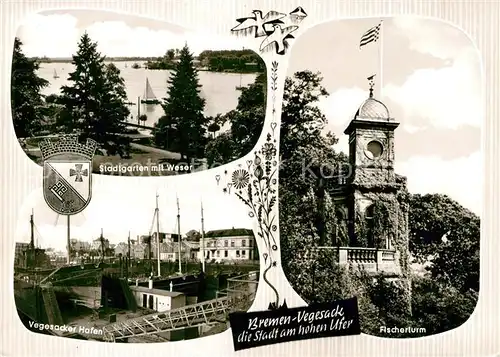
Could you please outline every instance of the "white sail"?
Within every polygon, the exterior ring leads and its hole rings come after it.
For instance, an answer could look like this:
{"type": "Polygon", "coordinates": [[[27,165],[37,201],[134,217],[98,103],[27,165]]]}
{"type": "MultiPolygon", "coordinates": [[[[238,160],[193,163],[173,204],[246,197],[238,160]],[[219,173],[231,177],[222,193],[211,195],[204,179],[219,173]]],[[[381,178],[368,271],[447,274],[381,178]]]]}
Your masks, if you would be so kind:
{"type": "Polygon", "coordinates": [[[53,77],[55,78],[59,78],[59,77],[55,69],[54,70],[53,77]]]}
{"type": "Polygon", "coordinates": [[[152,100],[156,99],[156,97],[150,84],[148,78],[146,78],[146,85],[144,94],[143,98],[146,100],[152,100]]]}

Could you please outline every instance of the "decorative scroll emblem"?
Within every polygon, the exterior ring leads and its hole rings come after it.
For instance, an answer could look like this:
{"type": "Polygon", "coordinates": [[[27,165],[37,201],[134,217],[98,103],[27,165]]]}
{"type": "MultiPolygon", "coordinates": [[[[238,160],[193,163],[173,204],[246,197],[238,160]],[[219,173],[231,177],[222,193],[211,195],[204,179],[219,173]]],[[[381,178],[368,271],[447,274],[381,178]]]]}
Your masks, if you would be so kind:
{"type": "Polygon", "coordinates": [[[43,161],[43,188],[44,198],[49,207],[59,214],[66,215],[73,215],[83,211],[90,201],[91,197],[92,159],[94,155],[97,145],[95,141],[88,138],[86,144],[79,144],[77,136],[65,136],[54,142],[46,139],[39,144],[43,161]]]}
{"type": "Polygon", "coordinates": [[[292,34],[300,27],[298,26],[307,15],[301,6],[297,8],[288,14],[272,11],[267,12],[264,16],[262,10],[252,10],[252,16],[237,19],[238,25],[232,28],[230,32],[243,36],[247,36],[252,35],[256,38],[264,37],[259,48],[261,52],[265,52],[275,50],[277,55],[284,55],[289,45],[288,41],[295,38],[292,34]]]}

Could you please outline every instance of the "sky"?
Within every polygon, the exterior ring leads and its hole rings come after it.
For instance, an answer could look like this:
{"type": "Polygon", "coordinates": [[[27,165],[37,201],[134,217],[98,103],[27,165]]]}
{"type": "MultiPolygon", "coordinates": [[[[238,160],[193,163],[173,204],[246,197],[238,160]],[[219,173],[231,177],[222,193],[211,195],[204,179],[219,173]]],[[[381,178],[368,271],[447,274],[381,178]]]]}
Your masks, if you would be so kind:
{"type": "Polygon", "coordinates": [[[481,128],[483,124],[482,90],[480,58],[472,43],[461,30],[436,20],[413,17],[384,18],[382,41],[369,44],[359,50],[359,42],[363,33],[380,22],[378,18],[357,19],[328,22],[309,29],[295,41],[291,50],[288,75],[306,69],[323,74],[322,84],[330,94],[318,104],[328,119],[327,129],[339,138],[337,149],[348,153],[347,136],[342,133],[359,107],[368,96],[368,77],[375,74],[375,98],[380,100],[388,107],[390,114],[400,125],[395,133],[395,169],[399,174],[407,176],[409,190],[413,193],[439,193],[446,194],[479,215],[482,205],[483,176],[481,140],[481,128]],[[382,77],[382,95],[380,91],[380,77],[382,77]]]}
{"type": "MultiPolygon", "coordinates": [[[[176,195],[179,199],[181,235],[191,230],[201,231],[201,205],[203,201],[204,231],[219,229],[242,228],[252,229],[252,221],[245,206],[233,195],[223,194],[222,189],[222,178],[218,185],[214,175],[208,171],[187,176],[158,180],[153,177],[144,178],[120,177],[93,175],[94,180],[91,201],[82,213],[70,217],[71,228],[70,237],[89,242],[99,237],[102,228],[104,237],[114,244],[127,241],[129,230],[131,239],[136,239],[138,235],[147,235],[156,231],[156,221],[153,222],[156,192],[159,192],[160,232],[177,233],[177,212],[176,195]]],[[[33,211],[35,226],[35,241],[41,248],[51,247],[64,252],[66,246],[67,232],[67,217],[58,215],[48,207],[44,200],[42,190],[40,189],[31,194],[25,202],[19,214],[16,238],[16,242],[30,242],[30,216],[33,211]]]]}
{"type": "Polygon", "coordinates": [[[43,12],[29,15],[18,30],[17,35],[23,43],[23,52],[29,57],[71,57],[76,51],[79,38],[86,31],[92,40],[98,42],[98,50],[104,55],[111,57],[152,57],[163,56],[168,49],[183,47],[186,42],[191,50],[197,56],[202,50],[235,49],[242,48],[241,43],[232,35],[222,36],[211,33],[209,31],[197,32],[175,25],[160,21],[109,12],[85,10],[59,10],[57,11],[43,12]]]}

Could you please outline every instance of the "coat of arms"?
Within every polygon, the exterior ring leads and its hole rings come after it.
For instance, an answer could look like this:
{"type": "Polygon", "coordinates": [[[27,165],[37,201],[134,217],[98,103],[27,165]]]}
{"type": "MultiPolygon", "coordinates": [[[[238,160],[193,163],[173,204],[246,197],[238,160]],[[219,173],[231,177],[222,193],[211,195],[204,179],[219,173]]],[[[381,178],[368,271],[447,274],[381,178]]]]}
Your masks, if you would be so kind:
{"type": "Polygon", "coordinates": [[[44,198],[49,207],[59,214],[66,215],[73,215],[83,211],[90,201],[91,195],[92,159],[94,155],[97,145],[95,141],[88,138],[86,144],[79,143],[77,136],[65,136],[56,141],[46,139],[39,144],[43,161],[43,188],[44,198]]]}

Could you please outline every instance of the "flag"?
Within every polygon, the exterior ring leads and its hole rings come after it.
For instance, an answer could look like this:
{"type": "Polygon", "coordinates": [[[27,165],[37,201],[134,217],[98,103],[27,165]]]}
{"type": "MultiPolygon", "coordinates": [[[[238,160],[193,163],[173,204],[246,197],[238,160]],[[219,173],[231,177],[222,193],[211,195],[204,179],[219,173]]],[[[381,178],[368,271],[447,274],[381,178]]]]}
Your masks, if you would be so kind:
{"type": "Polygon", "coordinates": [[[381,26],[380,22],[378,25],[370,29],[366,32],[365,32],[361,38],[360,43],[360,48],[372,42],[376,42],[379,38],[381,26]]]}

